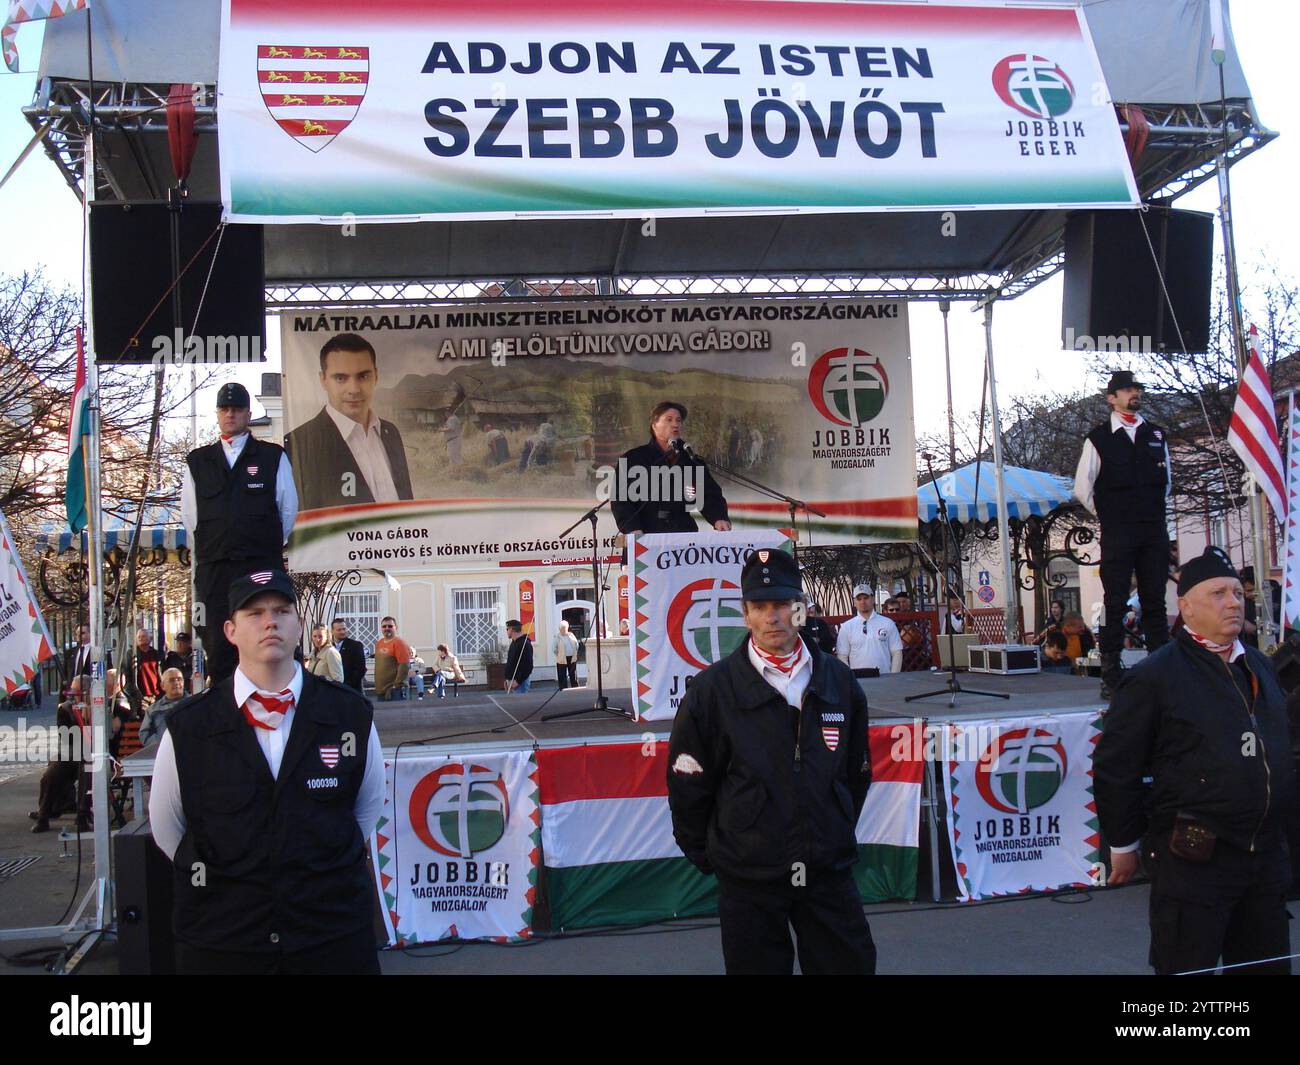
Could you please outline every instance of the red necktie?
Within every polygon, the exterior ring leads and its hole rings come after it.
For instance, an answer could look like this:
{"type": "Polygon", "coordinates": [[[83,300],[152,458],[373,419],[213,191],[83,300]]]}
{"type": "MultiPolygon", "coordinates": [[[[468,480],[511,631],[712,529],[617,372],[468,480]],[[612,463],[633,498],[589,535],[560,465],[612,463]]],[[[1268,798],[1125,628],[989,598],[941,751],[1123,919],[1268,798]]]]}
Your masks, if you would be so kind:
{"type": "Polygon", "coordinates": [[[771,654],[765,651],[755,643],[752,644],[755,651],[763,662],[770,666],[787,675],[791,674],[795,666],[800,662],[803,651],[803,643],[800,638],[794,651],[784,656],[771,654]]]}
{"type": "Polygon", "coordinates": [[[246,719],[252,726],[270,731],[277,730],[281,727],[286,712],[296,704],[291,689],[287,688],[280,692],[275,693],[258,690],[251,694],[242,707],[246,719]]]}

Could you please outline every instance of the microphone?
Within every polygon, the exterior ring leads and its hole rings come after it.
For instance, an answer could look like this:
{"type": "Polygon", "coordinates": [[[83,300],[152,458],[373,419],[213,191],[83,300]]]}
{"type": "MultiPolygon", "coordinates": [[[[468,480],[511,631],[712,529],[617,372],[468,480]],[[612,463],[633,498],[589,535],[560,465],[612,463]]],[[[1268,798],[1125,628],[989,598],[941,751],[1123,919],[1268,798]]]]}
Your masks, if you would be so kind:
{"type": "Polygon", "coordinates": [[[697,456],[689,445],[679,438],[674,438],[672,442],[672,446],[675,452],[693,461],[699,461],[697,456]]]}

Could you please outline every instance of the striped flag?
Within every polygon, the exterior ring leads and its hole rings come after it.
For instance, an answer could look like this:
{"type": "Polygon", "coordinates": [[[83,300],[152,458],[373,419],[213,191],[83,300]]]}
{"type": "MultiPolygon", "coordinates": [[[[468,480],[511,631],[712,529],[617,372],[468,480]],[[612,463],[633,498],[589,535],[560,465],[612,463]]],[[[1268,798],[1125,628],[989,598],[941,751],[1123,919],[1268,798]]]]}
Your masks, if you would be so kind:
{"type": "Polygon", "coordinates": [[[1228,433],[1228,442],[1266,495],[1279,523],[1284,522],[1288,511],[1286,502],[1284,469],[1278,440],[1277,423],[1270,379],[1259,352],[1257,329],[1252,325],[1249,331],[1250,354],[1241,379],[1228,433]]]}
{"type": "MultiPolygon", "coordinates": [[[[706,915],[716,910],[716,882],[693,867],[674,842],[667,793],[667,742],[657,742],[649,754],[639,742],[538,750],[542,813],[542,841],[552,919],[556,928],[644,922],[668,917],[706,915]]],[[[857,829],[860,859],[854,875],[865,901],[914,897],[916,884],[922,769],[921,748],[909,731],[907,743],[899,743],[900,730],[919,730],[919,723],[869,729],[874,778],[857,829]]]]}
{"type": "Polygon", "coordinates": [[[68,441],[68,465],[65,493],[65,504],[69,528],[76,534],[86,527],[87,519],[84,439],[90,433],[88,393],[86,382],[86,367],[81,328],[76,329],[77,364],[74,391],[72,399],[68,441]]]}
{"type": "Polygon", "coordinates": [[[16,26],[21,23],[59,17],[73,11],[80,10],[87,6],[88,0],[9,0],[6,18],[0,33],[5,63],[11,72],[19,73],[19,58],[16,45],[16,26]]]}

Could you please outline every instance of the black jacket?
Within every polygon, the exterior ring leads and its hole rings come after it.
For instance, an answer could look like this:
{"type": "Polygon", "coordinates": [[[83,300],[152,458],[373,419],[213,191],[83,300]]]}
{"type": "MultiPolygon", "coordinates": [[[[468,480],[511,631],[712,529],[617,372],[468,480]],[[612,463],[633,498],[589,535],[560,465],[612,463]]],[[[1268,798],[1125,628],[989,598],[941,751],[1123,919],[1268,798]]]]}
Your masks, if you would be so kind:
{"type": "Polygon", "coordinates": [[[816,643],[819,649],[827,654],[834,655],[837,639],[837,632],[824,617],[807,618],[805,625],[800,628],[800,633],[808,643],[816,643]]]}
{"type": "Polygon", "coordinates": [[[866,697],[847,666],[804,641],[812,656],[812,675],[801,710],[795,711],[750,663],[748,636],[732,654],[695,676],[677,712],[670,739],[668,785],[674,837],[686,856],[701,870],[744,880],[788,880],[797,861],[809,869],[838,870],[851,867],[858,859],[855,829],[871,780],[866,697]]]}
{"type": "Polygon", "coordinates": [[[343,674],[343,684],[359,692],[363,691],[364,680],[366,669],[366,656],[364,647],[359,641],[346,637],[339,643],[338,648],[342,662],[343,674]]]}
{"type": "Polygon", "coordinates": [[[1149,832],[1155,835],[1170,829],[1181,811],[1210,827],[1225,842],[1246,851],[1275,841],[1284,817],[1294,799],[1294,772],[1289,747],[1285,700],[1269,658],[1251,647],[1231,666],[1180,631],[1172,641],[1124,673],[1104,720],[1104,730],[1094,756],[1095,792],[1102,829],[1111,845],[1127,846],[1149,832]],[[1252,713],[1231,673],[1244,661],[1258,686],[1252,713]],[[1141,779],[1148,773],[1153,779],[1148,798],[1141,779]]]}
{"type": "MultiPolygon", "coordinates": [[[[633,476],[624,488],[617,487],[611,502],[612,513],[620,532],[639,530],[644,533],[687,532],[696,531],[698,527],[689,510],[696,502],[688,502],[683,498],[660,500],[646,500],[639,498],[623,498],[636,493],[629,491],[638,481],[643,486],[662,480],[656,472],[670,465],[664,452],[653,438],[646,444],[629,450],[621,456],[622,474],[626,475],[638,467],[646,472],[644,480],[633,476]]],[[[721,490],[703,462],[698,460],[693,463],[684,457],[679,459],[684,468],[699,467],[703,472],[703,499],[700,505],[702,515],[711,525],[728,518],[727,504],[721,490]]]]}
{"type": "MultiPolygon", "coordinates": [[[[322,408],[318,415],[288,433],[285,440],[285,449],[290,457],[301,509],[308,510],[375,502],[372,489],[363,476],[350,449],[326,409],[322,408]],[[353,495],[344,495],[343,474],[352,474],[353,495]]],[[[413,494],[404,445],[399,431],[393,423],[380,419],[380,435],[389,463],[398,498],[402,500],[413,499],[413,494]]]]}
{"type": "Polygon", "coordinates": [[[522,634],[510,643],[505,666],[505,676],[508,681],[512,680],[521,683],[530,677],[534,667],[532,642],[527,636],[522,634]]]}
{"type": "Polygon", "coordinates": [[[174,855],[174,927],[178,941],[210,949],[265,952],[304,950],[371,926],[374,897],[364,838],[353,813],[365,770],[372,717],[369,701],[341,685],[304,672],[302,692],[278,775],[273,778],[260,745],[234,701],[232,678],[178,704],[168,719],[187,830],[174,855]],[[203,869],[202,883],[195,883],[195,868],[203,869]]]}

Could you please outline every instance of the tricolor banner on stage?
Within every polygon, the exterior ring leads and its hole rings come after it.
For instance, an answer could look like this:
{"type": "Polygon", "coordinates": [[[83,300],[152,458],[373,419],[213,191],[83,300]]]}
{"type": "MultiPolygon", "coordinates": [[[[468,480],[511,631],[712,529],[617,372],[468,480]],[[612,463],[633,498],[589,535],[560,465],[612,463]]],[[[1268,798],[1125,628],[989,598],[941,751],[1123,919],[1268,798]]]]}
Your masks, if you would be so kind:
{"type": "Polygon", "coordinates": [[[944,4],[691,0],[479,4],[456,0],[389,0],[378,6],[348,0],[225,0],[217,81],[221,85],[220,164],[223,200],[230,220],[256,222],[501,218],[539,214],[620,217],[730,213],[1134,206],[1138,194],[1082,6],[958,1],[944,4]]]}
{"type": "Polygon", "coordinates": [[[629,646],[635,707],[638,717],[654,720],[673,718],[685,692],[687,679],[733,652],[747,635],[740,592],[741,569],[752,551],[761,548],[791,549],[786,534],[774,530],[760,533],[685,533],[633,535],[628,538],[633,607],[629,646]]]}
{"type": "MultiPolygon", "coordinates": [[[[537,751],[541,787],[543,852],[546,869],[546,895],[555,929],[634,923],[713,913],[716,909],[716,882],[693,867],[674,842],[667,793],[667,742],[596,744],[537,751]]],[[[916,886],[922,762],[918,737],[920,724],[871,727],[869,737],[874,777],[857,829],[860,858],[854,873],[864,902],[914,898],[916,886]]]]}
{"type": "Polygon", "coordinates": [[[408,754],[386,761],[387,793],[383,815],[370,842],[389,945],[405,945],[453,938],[504,941],[530,937],[540,851],[537,764],[529,751],[460,756],[408,754]]]}
{"type": "Polygon", "coordinates": [[[53,656],[52,642],[34,597],[11,531],[4,517],[0,512],[0,675],[7,695],[28,687],[40,663],[53,656]]]}
{"type": "Polygon", "coordinates": [[[1102,871],[1098,822],[1093,794],[1092,756],[1101,732],[1101,716],[1091,712],[1014,719],[964,721],[943,726],[944,788],[949,811],[948,826],[960,897],[964,900],[1074,886],[1096,886],[1102,871]]]}

